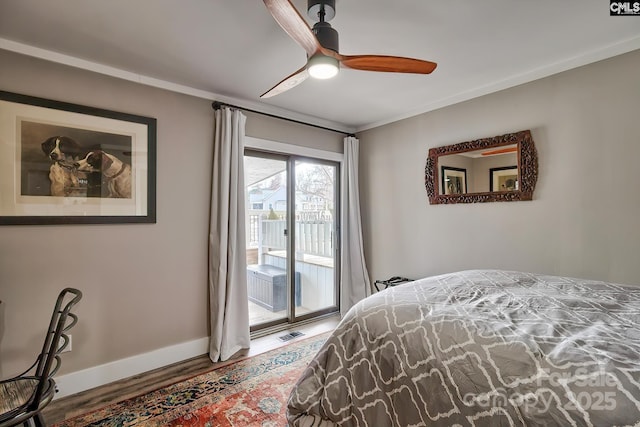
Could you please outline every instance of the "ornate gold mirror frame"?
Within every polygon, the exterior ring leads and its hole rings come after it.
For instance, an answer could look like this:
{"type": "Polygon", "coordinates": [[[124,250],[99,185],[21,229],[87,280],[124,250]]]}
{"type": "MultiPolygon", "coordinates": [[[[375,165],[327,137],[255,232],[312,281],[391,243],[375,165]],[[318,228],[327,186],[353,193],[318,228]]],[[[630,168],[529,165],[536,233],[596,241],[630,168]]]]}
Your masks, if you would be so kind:
{"type": "Polygon", "coordinates": [[[538,167],[537,152],[530,131],[525,130],[519,132],[507,134],[490,138],[486,138],[445,146],[430,149],[425,168],[425,185],[430,204],[478,203],[483,202],[512,201],[523,201],[532,200],[533,194],[537,179],[538,167]],[[495,191],[468,193],[466,191],[459,194],[443,194],[440,184],[443,180],[439,172],[442,168],[439,164],[439,159],[444,156],[467,153],[480,150],[494,149],[517,144],[517,166],[518,170],[517,189],[505,191],[495,191]]]}

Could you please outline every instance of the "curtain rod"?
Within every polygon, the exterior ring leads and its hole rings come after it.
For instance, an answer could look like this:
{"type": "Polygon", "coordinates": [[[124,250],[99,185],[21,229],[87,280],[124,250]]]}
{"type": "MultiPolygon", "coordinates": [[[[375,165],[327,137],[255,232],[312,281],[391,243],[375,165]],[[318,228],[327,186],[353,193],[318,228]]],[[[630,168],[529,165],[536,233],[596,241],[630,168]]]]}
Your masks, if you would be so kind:
{"type": "Polygon", "coordinates": [[[212,104],[213,109],[217,110],[224,106],[225,106],[263,115],[274,118],[288,121],[329,131],[343,134],[349,136],[355,137],[355,134],[314,124],[300,121],[267,113],[262,112],[242,107],[237,106],[222,102],[214,101],[212,104]]]}

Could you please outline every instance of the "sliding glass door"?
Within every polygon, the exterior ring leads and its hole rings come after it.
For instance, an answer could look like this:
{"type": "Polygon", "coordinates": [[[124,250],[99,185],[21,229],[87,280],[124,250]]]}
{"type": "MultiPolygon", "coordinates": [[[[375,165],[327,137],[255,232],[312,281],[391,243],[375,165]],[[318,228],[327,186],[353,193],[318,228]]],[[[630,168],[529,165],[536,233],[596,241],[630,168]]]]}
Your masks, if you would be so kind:
{"type": "Polygon", "coordinates": [[[338,169],[336,165],[306,159],[295,161],[295,227],[294,231],[295,271],[305,283],[304,290],[296,291],[296,302],[301,301],[295,307],[295,317],[303,317],[309,313],[319,312],[323,313],[337,306],[336,297],[336,267],[337,253],[336,249],[337,207],[337,173],[338,169]]]}
{"type": "Polygon", "coordinates": [[[288,182],[288,160],[285,156],[257,154],[245,154],[244,162],[245,178],[247,254],[247,284],[250,321],[252,328],[257,325],[277,323],[288,319],[287,311],[288,279],[287,264],[288,255],[287,238],[288,182]]]}
{"type": "Polygon", "coordinates": [[[338,247],[338,164],[314,159],[296,157],[289,155],[246,151],[245,158],[247,261],[247,282],[250,323],[252,331],[284,323],[293,323],[338,310],[338,297],[337,282],[339,252],[338,247]]]}

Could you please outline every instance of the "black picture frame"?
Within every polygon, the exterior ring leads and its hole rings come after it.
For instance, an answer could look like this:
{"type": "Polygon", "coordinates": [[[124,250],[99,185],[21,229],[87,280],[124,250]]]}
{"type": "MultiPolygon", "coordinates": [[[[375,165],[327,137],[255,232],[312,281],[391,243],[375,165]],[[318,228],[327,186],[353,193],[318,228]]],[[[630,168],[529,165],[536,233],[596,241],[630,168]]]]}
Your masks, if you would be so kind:
{"type": "Polygon", "coordinates": [[[156,223],[156,140],[157,124],[155,118],[69,103],[4,91],[0,91],[0,225],[96,224],[137,223],[156,223]]]}
{"type": "Polygon", "coordinates": [[[467,194],[467,173],[466,169],[453,167],[443,166],[441,168],[441,173],[442,181],[441,186],[444,195],[452,195],[467,194]]]}
{"type": "Polygon", "coordinates": [[[518,180],[518,166],[507,166],[505,167],[490,168],[489,175],[489,180],[490,184],[489,189],[490,192],[505,191],[515,191],[519,189],[518,180]]]}

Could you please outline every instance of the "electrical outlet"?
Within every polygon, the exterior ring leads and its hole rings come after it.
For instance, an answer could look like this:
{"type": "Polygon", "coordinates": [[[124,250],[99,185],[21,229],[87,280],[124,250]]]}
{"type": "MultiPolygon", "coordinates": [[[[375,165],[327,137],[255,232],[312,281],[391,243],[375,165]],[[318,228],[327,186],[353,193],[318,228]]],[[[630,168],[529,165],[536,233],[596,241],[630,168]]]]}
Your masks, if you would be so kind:
{"type": "Polygon", "coordinates": [[[68,344],[66,348],[62,351],[62,353],[71,352],[72,348],[72,335],[70,334],[68,334],[68,344]]]}

